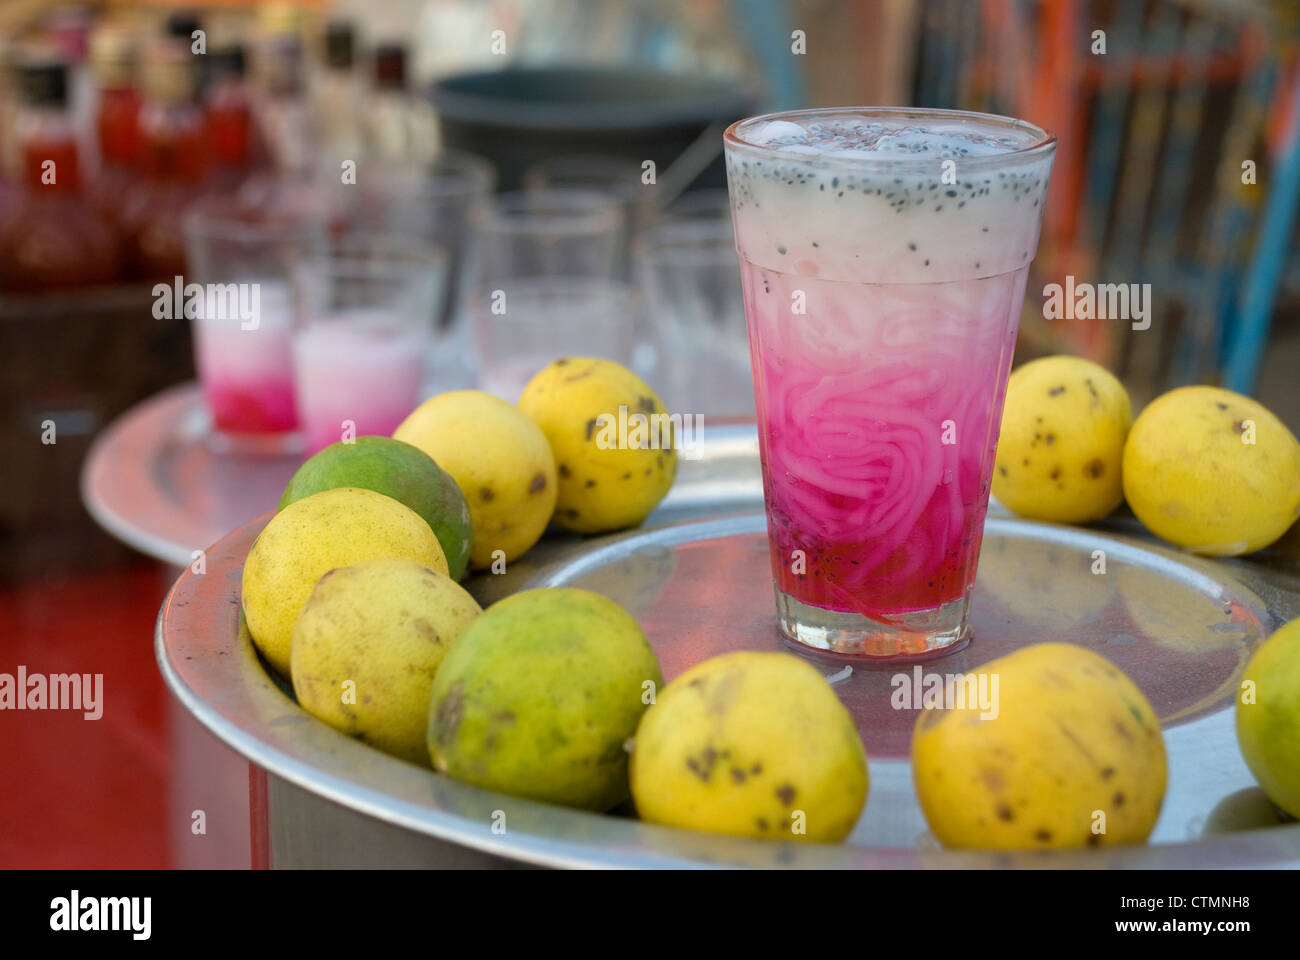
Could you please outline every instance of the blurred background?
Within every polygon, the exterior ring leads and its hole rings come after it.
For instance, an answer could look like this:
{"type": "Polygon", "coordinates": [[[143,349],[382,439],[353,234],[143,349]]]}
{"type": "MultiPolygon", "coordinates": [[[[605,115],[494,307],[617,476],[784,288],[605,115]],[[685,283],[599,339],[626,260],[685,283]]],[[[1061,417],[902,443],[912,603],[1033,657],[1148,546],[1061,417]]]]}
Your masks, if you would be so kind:
{"type": "Polygon", "coordinates": [[[248,865],[247,780],[241,767],[174,710],[157,674],[150,639],[158,604],[177,570],[225,531],[269,509],[302,456],[338,438],[339,417],[358,414],[357,433],[387,433],[425,395],[474,385],[514,400],[529,374],[562,353],[603,354],[634,367],[675,410],[721,419],[753,415],[744,319],[721,160],[721,131],[744,115],[803,106],[875,104],[960,108],[1020,116],[1060,137],[1040,248],[1026,298],[1017,362],[1058,351],[1088,356],[1117,372],[1139,405],[1176,384],[1215,383],[1255,396],[1300,431],[1300,269],[1295,220],[1300,173],[1300,6],[1287,0],[355,0],[290,3],[0,2],[0,6],[0,543],[0,670],[103,672],[114,707],[93,724],[71,715],[0,714],[0,768],[20,774],[0,798],[0,866],[248,865]],[[1152,285],[1148,330],[1119,319],[1045,319],[1041,289],[1067,281],[1152,285]],[[261,324],[252,340],[210,303],[184,308],[187,284],[257,283],[261,324]],[[195,844],[188,811],[209,809],[208,840],[195,844]]]}

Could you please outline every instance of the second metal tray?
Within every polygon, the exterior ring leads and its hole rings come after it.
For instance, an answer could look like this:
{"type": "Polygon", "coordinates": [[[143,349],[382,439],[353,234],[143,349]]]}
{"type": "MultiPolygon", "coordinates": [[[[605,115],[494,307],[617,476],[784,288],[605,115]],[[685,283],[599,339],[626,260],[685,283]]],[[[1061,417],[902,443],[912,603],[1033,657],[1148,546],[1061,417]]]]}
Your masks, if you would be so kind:
{"type": "MultiPolygon", "coordinates": [[[[1178,553],[1130,530],[1061,527],[989,515],[972,610],[973,640],[964,650],[924,663],[925,671],[960,673],[1026,644],[1059,639],[1094,648],[1122,668],[1142,689],[1162,720],[1171,772],[1164,808],[1150,843],[1145,846],[1000,854],[941,850],[929,834],[912,789],[908,751],[917,712],[890,708],[891,678],[912,665],[858,663],[846,674],[843,659],[818,661],[857,721],[871,763],[869,804],[849,840],[836,847],[755,841],[661,828],[618,816],[597,816],[479,790],[384,755],[336,732],[305,714],[267,672],[239,622],[239,581],[243,558],[266,516],[232,533],[209,551],[206,576],[181,575],[160,614],[156,649],[164,675],[178,697],[215,735],[273,775],[320,798],[422,837],[431,837],[519,862],[558,866],[978,867],[982,866],[1137,867],[1274,866],[1300,864],[1300,824],[1281,824],[1241,759],[1234,734],[1231,698],[1248,655],[1278,624],[1300,613],[1300,580],[1287,556],[1270,563],[1210,561],[1178,553]],[[506,813],[507,833],[493,832],[495,811],[506,813]],[[1097,550],[1105,552],[1106,573],[1093,573],[1097,550]]],[[[730,649],[785,649],[775,624],[753,428],[716,430],[701,462],[684,464],[679,484],[643,530],[608,537],[547,539],[502,576],[479,576],[467,584],[483,604],[529,587],[568,585],[600,591],[626,607],[646,630],[668,681],[694,663],[730,649]]]]}

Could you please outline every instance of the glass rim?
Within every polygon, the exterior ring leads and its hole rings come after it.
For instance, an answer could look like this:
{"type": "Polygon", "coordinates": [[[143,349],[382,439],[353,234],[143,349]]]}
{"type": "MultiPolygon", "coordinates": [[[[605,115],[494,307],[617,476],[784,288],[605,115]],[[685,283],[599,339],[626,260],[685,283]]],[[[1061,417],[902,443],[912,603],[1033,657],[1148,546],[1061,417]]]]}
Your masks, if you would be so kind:
{"type": "Polygon", "coordinates": [[[961,158],[962,167],[980,169],[1031,160],[1050,155],[1057,145],[1057,136],[1050,131],[1030,122],[998,114],[938,108],[906,107],[853,106],[780,111],[748,117],[732,123],[723,134],[724,146],[730,151],[763,157],[777,157],[792,163],[860,170],[865,168],[887,170],[912,169],[933,163],[934,157],[921,158],[914,154],[885,154],[850,157],[792,151],[776,146],[754,143],[744,139],[742,128],[750,124],[795,118],[850,116],[892,118],[940,119],[949,121],[976,122],[988,128],[1029,133],[1035,139],[1029,145],[997,153],[961,158]]]}
{"type": "Polygon", "coordinates": [[[398,177],[379,180],[378,185],[372,188],[380,195],[386,197],[400,196],[404,193],[416,201],[431,201],[481,197],[489,198],[496,185],[496,171],[490,162],[475,154],[462,151],[444,151],[422,166],[404,172],[398,177]]]}
{"type": "Polygon", "coordinates": [[[303,259],[309,262],[348,264],[353,263],[423,265],[444,263],[448,255],[445,247],[414,234],[382,231],[352,231],[332,240],[321,251],[307,255],[303,259]]]}
{"type": "Polygon", "coordinates": [[[460,150],[444,150],[435,156],[420,168],[420,172],[435,178],[463,176],[467,179],[477,180],[491,189],[496,179],[496,170],[490,161],[480,155],[460,150]]]}
{"type": "Polygon", "coordinates": [[[478,228],[498,233],[531,235],[555,232],[573,236],[593,236],[621,229],[623,225],[623,212],[617,198],[597,190],[567,187],[548,187],[540,189],[510,191],[496,195],[475,214],[475,221],[478,228]]]}
{"type": "Polygon", "coordinates": [[[187,236],[198,235],[209,238],[246,244],[269,243],[282,243],[287,240],[309,239],[313,244],[326,242],[328,232],[325,219],[312,216],[267,220],[252,219],[223,211],[199,208],[191,210],[183,217],[182,230],[187,236]]]}
{"type": "MultiPolygon", "coordinates": [[[[575,300],[589,300],[599,297],[630,298],[635,299],[639,293],[638,285],[630,281],[613,277],[564,274],[546,274],[506,278],[499,283],[507,293],[537,300],[566,299],[575,300]]],[[[472,300],[485,300],[489,298],[481,291],[468,292],[467,297],[472,300]]]]}

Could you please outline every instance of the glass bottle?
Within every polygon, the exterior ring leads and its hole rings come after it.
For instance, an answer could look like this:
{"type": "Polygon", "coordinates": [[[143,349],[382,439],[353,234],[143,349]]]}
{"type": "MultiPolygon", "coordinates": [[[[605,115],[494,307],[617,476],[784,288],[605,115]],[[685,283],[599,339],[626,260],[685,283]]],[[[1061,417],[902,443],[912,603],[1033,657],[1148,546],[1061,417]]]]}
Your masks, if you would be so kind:
{"type": "Polygon", "coordinates": [[[212,189],[221,194],[234,193],[253,170],[255,153],[252,97],[246,79],[246,58],[243,45],[231,44],[210,53],[208,63],[209,80],[204,99],[212,156],[212,189]]]}
{"type": "Polygon", "coordinates": [[[368,145],[372,158],[382,164],[392,166],[420,167],[432,160],[435,150],[431,110],[419,99],[411,95],[408,82],[408,59],[406,46],[398,43],[382,43],[375,49],[373,65],[373,93],[366,106],[369,130],[368,145]]]}
{"type": "Polygon", "coordinates": [[[124,202],[121,221],[131,276],[140,279],[168,279],[184,273],[184,246],[181,225],[186,210],[204,191],[209,157],[206,122],[195,98],[194,56],[187,47],[171,42],[151,45],[141,68],[145,99],[140,113],[141,149],[141,177],[124,202]]]}
{"type": "Polygon", "coordinates": [[[263,93],[259,106],[261,132],[265,139],[276,169],[285,174],[302,174],[310,169],[316,143],[316,138],[305,87],[302,44],[298,36],[286,32],[269,37],[264,45],[263,93]]]}
{"type": "Polygon", "coordinates": [[[267,148],[271,169],[248,178],[239,190],[234,203],[240,214],[264,220],[292,221],[306,219],[332,222],[341,217],[334,211],[335,200],[322,181],[321,174],[326,171],[305,82],[302,44],[298,34],[277,29],[261,42],[261,87],[256,104],[257,130],[267,148]]]}
{"type": "Polygon", "coordinates": [[[359,160],[363,145],[361,92],[356,69],[356,42],[354,29],[348,21],[335,20],[326,25],[324,41],[324,65],[315,77],[312,94],[312,107],[323,146],[332,160],[359,160]]]}
{"type": "Polygon", "coordinates": [[[22,103],[14,125],[21,170],[16,208],[0,227],[0,290],[23,293],[58,290],[112,282],[118,275],[114,232],[86,200],[82,182],[81,159],[68,102],[69,72],[65,61],[37,56],[19,65],[18,74],[22,103]]]}
{"type": "Polygon", "coordinates": [[[94,126],[99,155],[99,170],[90,186],[90,200],[97,210],[115,226],[119,223],[122,203],[132,187],[138,174],[141,142],[139,124],[141,97],[135,81],[136,64],[131,35],[122,29],[109,27],[98,30],[93,36],[90,55],[92,70],[97,89],[94,126]]]}

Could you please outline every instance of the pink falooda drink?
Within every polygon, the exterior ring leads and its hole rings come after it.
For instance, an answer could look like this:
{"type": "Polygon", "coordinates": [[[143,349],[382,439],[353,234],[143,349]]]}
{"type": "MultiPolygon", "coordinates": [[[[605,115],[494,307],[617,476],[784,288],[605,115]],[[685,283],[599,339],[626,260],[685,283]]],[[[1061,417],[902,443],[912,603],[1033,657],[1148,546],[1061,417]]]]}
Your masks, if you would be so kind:
{"type": "Polygon", "coordinates": [[[962,640],[979,551],[1001,411],[1030,261],[1035,253],[1055,140],[1039,128],[1006,118],[956,112],[851,108],[775,115],[738,122],[726,134],[727,164],[737,244],[740,253],[760,437],[772,565],[781,630],[792,640],[841,653],[880,656],[923,654],[962,640]]]}
{"type": "Polygon", "coordinates": [[[251,453],[297,451],[299,444],[293,361],[293,268],[302,258],[319,254],[325,244],[325,226],[318,220],[246,216],[231,210],[228,199],[215,194],[197,202],[184,221],[185,252],[190,274],[173,282],[185,282],[185,292],[195,287],[195,300],[186,292],[187,316],[192,316],[196,366],[213,427],[212,439],[218,448],[251,453]]]}
{"type": "Polygon", "coordinates": [[[369,317],[360,312],[302,325],[295,337],[293,348],[296,380],[296,398],[308,453],[314,453],[351,435],[390,435],[419,403],[426,361],[434,345],[431,330],[379,314],[369,317]]]}
{"type": "Polygon", "coordinates": [[[298,427],[292,357],[292,314],[287,283],[259,281],[256,285],[255,309],[249,311],[245,302],[241,311],[219,311],[210,316],[199,308],[193,324],[196,362],[204,396],[217,432],[225,436],[248,438],[289,434],[298,427]]]}

